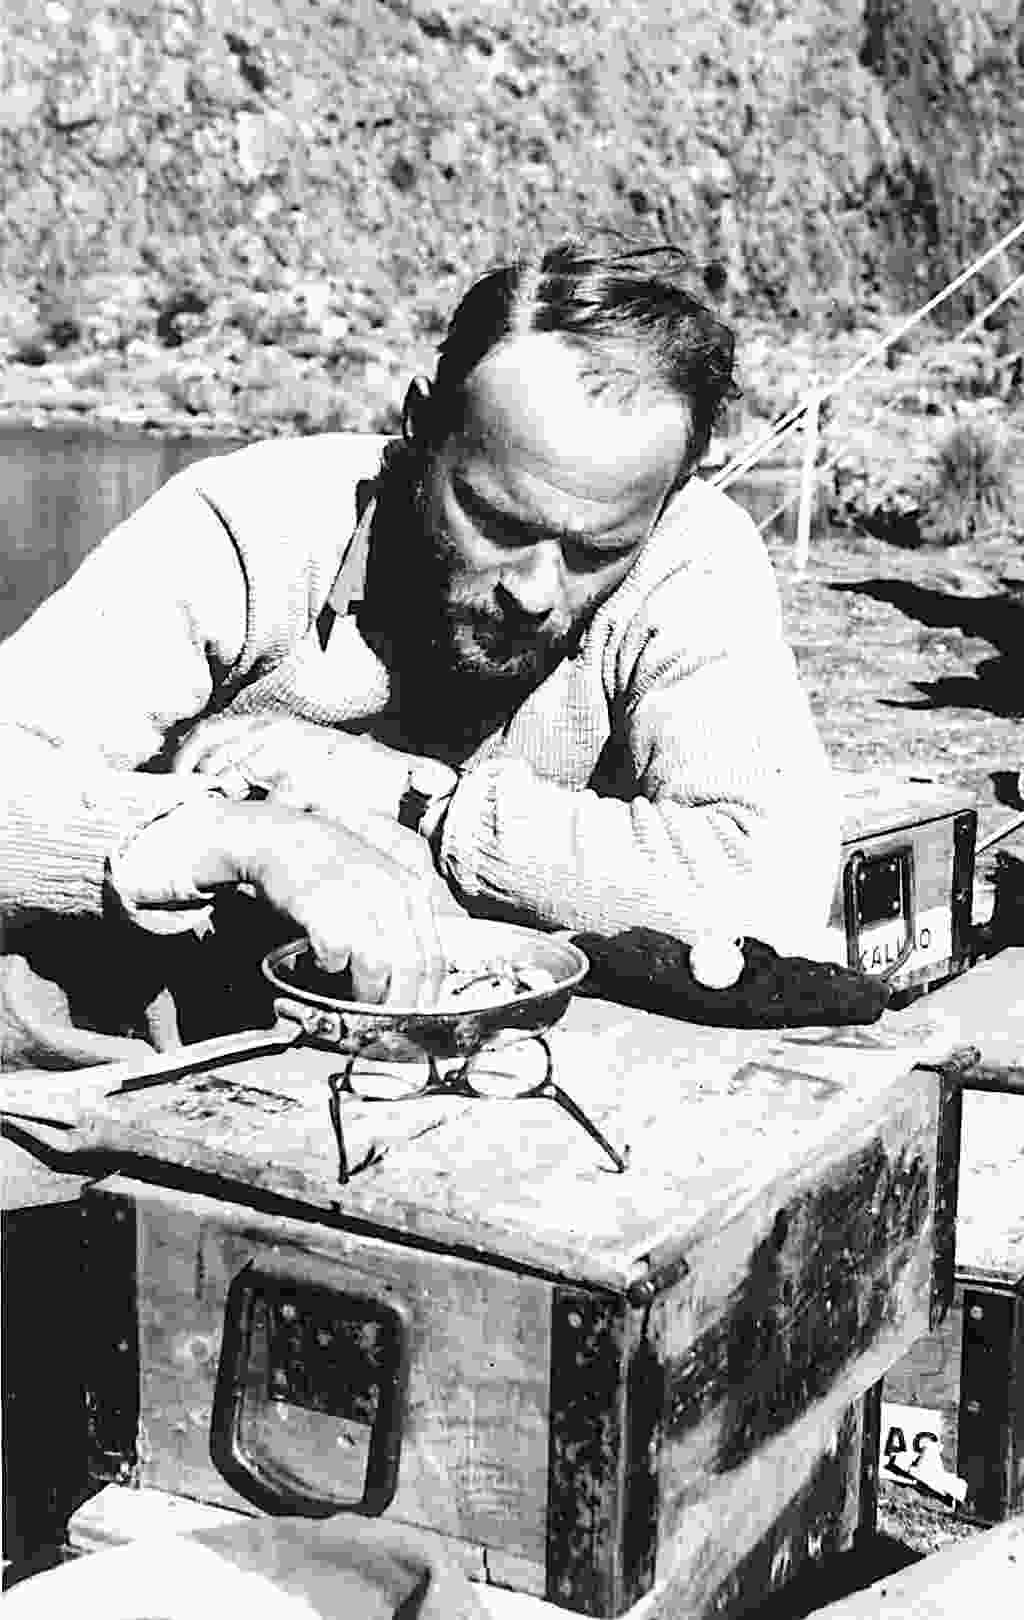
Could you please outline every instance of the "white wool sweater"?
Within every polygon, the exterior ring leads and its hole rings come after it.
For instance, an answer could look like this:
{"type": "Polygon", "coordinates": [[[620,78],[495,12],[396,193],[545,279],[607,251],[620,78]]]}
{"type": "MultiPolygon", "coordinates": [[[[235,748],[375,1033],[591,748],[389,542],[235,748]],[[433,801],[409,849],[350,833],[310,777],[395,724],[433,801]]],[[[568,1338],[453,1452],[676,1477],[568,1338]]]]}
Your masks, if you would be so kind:
{"type": "MultiPolygon", "coordinates": [[[[612,931],[644,924],[691,938],[706,930],[754,934],[786,951],[819,952],[838,860],[838,807],[831,774],[783,634],[774,571],[754,526],[733,500],[695,479],[673,500],[627,577],[597,613],[581,646],[466,763],[445,822],[438,861],[443,874],[466,906],[553,927],[612,931]],[[628,767],[626,797],[600,791],[598,761],[609,743],[628,767]]],[[[208,789],[199,778],[178,778],[161,769],[192,725],[211,712],[287,712],[330,726],[370,729],[389,699],[389,673],[361,637],[354,616],[342,616],[323,650],[314,628],[354,533],[356,484],[377,473],[383,438],[336,434],[271,442],[200,462],[178,475],[95,549],[70,581],[0,648],[0,918],[101,913],[111,857],[151,821],[208,789]]]]}

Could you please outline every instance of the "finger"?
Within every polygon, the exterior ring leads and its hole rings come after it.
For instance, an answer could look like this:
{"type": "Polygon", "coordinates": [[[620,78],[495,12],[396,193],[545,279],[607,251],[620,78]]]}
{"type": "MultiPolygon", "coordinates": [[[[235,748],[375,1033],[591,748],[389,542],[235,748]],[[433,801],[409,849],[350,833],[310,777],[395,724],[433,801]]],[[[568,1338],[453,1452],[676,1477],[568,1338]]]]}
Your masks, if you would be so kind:
{"type": "Polygon", "coordinates": [[[382,917],[380,906],[375,906],[372,910],[353,917],[350,929],[351,944],[348,957],[352,988],[352,998],[357,1001],[378,1005],[388,999],[392,983],[394,956],[394,924],[389,925],[387,917],[382,917]]]}
{"type": "Polygon", "coordinates": [[[411,911],[413,928],[419,945],[421,965],[420,983],[413,1004],[424,1009],[436,1006],[446,969],[443,948],[437,922],[437,911],[429,889],[410,891],[407,896],[411,911]]]}
{"type": "Polygon", "coordinates": [[[394,886],[387,878],[382,885],[376,874],[368,881],[355,874],[345,884],[328,883],[300,901],[292,908],[295,918],[305,930],[316,962],[326,973],[337,974],[349,970],[352,1000],[378,1004],[384,1001],[389,991],[396,940],[402,935],[394,886]]]}
{"type": "Polygon", "coordinates": [[[314,903],[326,922],[319,933],[309,933],[322,966],[337,960],[342,952],[328,944],[328,929],[332,937],[341,929],[351,974],[353,999],[409,1009],[436,999],[440,950],[432,920],[432,911],[400,872],[390,873],[378,867],[366,873],[351,876],[342,893],[320,890],[314,903]]]}
{"type": "Polygon", "coordinates": [[[203,769],[210,756],[225,748],[237,748],[244,738],[251,737],[255,730],[262,729],[266,722],[265,717],[249,718],[230,718],[222,717],[200,723],[185,741],[175,758],[173,768],[174,774],[186,774],[203,769]]]}
{"type": "Polygon", "coordinates": [[[293,781],[282,784],[275,784],[268,792],[268,797],[274,805],[299,812],[313,814],[326,819],[331,819],[319,800],[304,791],[293,781]]]}
{"type": "Polygon", "coordinates": [[[196,773],[217,780],[234,775],[244,775],[248,781],[262,781],[268,774],[264,748],[256,739],[248,738],[219,744],[204,755],[195,768],[196,773]]]}
{"type": "Polygon", "coordinates": [[[444,971],[443,955],[432,904],[426,891],[416,886],[404,888],[402,897],[405,915],[391,940],[391,971],[386,1000],[391,1005],[424,1008],[435,1005],[444,971]]]}
{"type": "Polygon", "coordinates": [[[243,802],[249,797],[251,784],[249,779],[242,771],[232,768],[220,771],[210,778],[211,782],[228,798],[237,802],[243,802]]]}
{"type": "Polygon", "coordinates": [[[231,726],[233,731],[238,732],[238,721],[224,721],[201,721],[181,745],[173,762],[172,769],[176,776],[187,776],[193,771],[201,770],[204,761],[224,737],[226,727],[231,726]]]}
{"type": "Polygon", "coordinates": [[[378,955],[353,952],[350,963],[353,1000],[374,1005],[396,1000],[391,994],[391,973],[389,964],[378,955]]]}
{"type": "Polygon", "coordinates": [[[255,864],[256,877],[268,899],[289,915],[308,936],[316,959],[326,972],[339,972],[349,965],[356,999],[413,1007],[435,998],[443,969],[441,951],[426,884],[360,837],[323,821],[276,811],[293,830],[275,854],[255,864]]]}
{"type": "Polygon", "coordinates": [[[349,971],[352,952],[349,933],[339,937],[336,928],[326,933],[315,918],[304,914],[305,908],[299,903],[293,909],[293,919],[306,935],[316,964],[327,974],[338,975],[349,971]]]}
{"type": "Polygon", "coordinates": [[[305,772],[305,781],[295,774],[294,761],[286,758],[256,737],[215,749],[199,763],[198,772],[234,797],[235,784],[244,783],[246,790],[253,788],[287,808],[324,814],[323,801],[305,772]]]}

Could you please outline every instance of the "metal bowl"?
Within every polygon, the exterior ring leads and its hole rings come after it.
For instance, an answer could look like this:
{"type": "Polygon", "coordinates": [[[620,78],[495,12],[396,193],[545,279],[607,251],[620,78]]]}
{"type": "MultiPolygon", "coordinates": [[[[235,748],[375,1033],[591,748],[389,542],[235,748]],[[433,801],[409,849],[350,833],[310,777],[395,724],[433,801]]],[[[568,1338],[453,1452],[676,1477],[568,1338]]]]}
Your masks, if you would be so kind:
{"type": "Polygon", "coordinates": [[[262,970],[275,991],[280,1010],[300,1014],[310,1040],[340,1052],[388,1061],[469,1057],[484,1049],[505,1045],[548,1030],[563,1016],[571,996],[590,968],[585,954],[571,942],[521,926],[470,918],[440,918],[438,928],[447,967],[470,970],[494,962],[510,963],[520,970],[542,969],[553,978],[553,985],[516,994],[490,1005],[435,1011],[353,1001],[330,994],[331,979],[316,966],[308,939],[295,940],[268,953],[262,970]]]}

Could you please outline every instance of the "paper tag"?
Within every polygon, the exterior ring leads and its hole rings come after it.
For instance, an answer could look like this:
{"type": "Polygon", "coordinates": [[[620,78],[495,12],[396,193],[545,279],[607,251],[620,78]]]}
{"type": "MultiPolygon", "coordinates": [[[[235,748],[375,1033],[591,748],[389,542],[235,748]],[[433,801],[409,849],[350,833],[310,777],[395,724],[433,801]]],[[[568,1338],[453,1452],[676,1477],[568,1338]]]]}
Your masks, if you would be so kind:
{"type": "Polygon", "coordinates": [[[907,1471],[929,1443],[937,1444],[941,1449],[945,1438],[946,1420],[942,1411],[882,1401],[879,1459],[879,1469],[883,1477],[907,1471]]]}
{"type": "Polygon", "coordinates": [[[879,1478],[924,1488],[953,1502],[963,1502],[967,1493],[966,1482],[946,1470],[941,1457],[948,1421],[942,1411],[882,1401],[879,1449],[879,1478]]]}

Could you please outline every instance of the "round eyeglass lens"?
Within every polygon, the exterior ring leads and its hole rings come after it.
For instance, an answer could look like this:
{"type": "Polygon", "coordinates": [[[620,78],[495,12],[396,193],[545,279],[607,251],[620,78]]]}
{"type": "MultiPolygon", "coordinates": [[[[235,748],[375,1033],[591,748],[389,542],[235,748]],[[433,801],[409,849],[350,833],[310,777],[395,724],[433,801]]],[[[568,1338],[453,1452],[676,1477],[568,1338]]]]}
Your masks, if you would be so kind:
{"type": "Polygon", "coordinates": [[[343,1090],[360,1099],[367,1101],[401,1101],[424,1092],[432,1075],[427,1058],[398,1062],[377,1060],[363,1055],[353,1059],[344,1074],[343,1090]]]}
{"type": "Polygon", "coordinates": [[[542,1084],[549,1074],[549,1056],[545,1044],[534,1036],[495,1048],[488,1048],[474,1055],[468,1062],[465,1076],[470,1087],[480,1096],[494,1099],[522,1096],[542,1084]]]}

